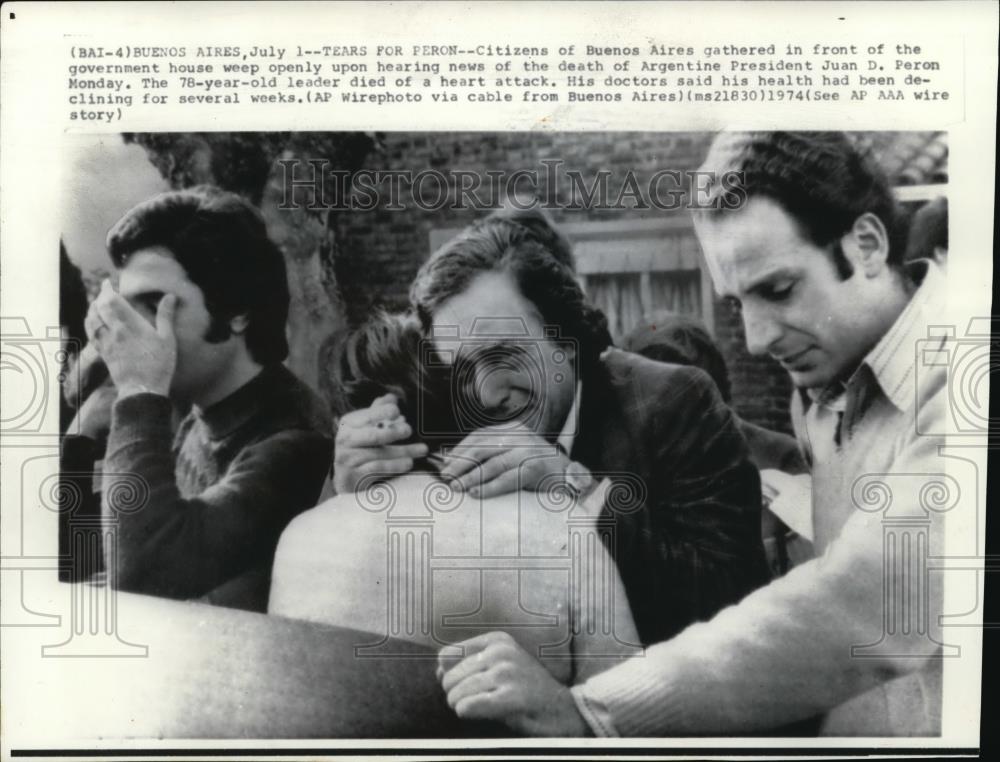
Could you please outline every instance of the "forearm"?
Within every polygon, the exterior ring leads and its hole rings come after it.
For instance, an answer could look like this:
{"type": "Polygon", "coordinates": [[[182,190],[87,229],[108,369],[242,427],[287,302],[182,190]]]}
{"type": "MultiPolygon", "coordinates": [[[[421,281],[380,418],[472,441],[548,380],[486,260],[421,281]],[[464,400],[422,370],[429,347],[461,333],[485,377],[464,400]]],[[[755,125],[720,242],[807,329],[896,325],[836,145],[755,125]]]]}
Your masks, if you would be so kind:
{"type": "MultiPolygon", "coordinates": [[[[914,635],[893,640],[893,658],[856,658],[851,648],[877,642],[884,637],[882,615],[884,581],[879,526],[874,526],[871,537],[845,537],[826,556],[798,567],[785,577],[746,597],[739,605],[725,609],[709,622],[693,625],[672,640],[649,647],[645,656],[614,668],[573,689],[576,697],[596,732],[628,736],[663,735],[735,734],[777,727],[824,712],[882,682],[922,666],[936,651],[932,640],[914,635]]],[[[932,621],[940,612],[939,589],[930,594],[932,621]]]]}
{"type": "Polygon", "coordinates": [[[98,476],[95,472],[95,465],[103,458],[103,452],[96,442],[87,436],[64,436],[61,444],[60,463],[60,502],[66,509],[60,512],[60,554],[64,559],[60,571],[60,579],[74,581],[84,579],[103,569],[103,558],[100,554],[102,536],[98,522],[101,512],[101,500],[98,476]],[[96,547],[98,555],[91,555],[96,547]]]}
{"type": "MultiPolygon", "coordinates": [[[[154,577],[163,571],[161,545],[167,529],[184,520],[185,504],[176,485],[172,450],[171,404],[166,397],[152,394],[135,394],[118,400],[113,408],[111,429],[104,464],[103,485],[103,518],[106,525],[113,527],[114,548],[106,548],[107,566],[113,584],[125,589],[144,590],[155,584],[154,577]]],[[[174,556],[170,563],[183,563],[185,559],[174,556]]]]}

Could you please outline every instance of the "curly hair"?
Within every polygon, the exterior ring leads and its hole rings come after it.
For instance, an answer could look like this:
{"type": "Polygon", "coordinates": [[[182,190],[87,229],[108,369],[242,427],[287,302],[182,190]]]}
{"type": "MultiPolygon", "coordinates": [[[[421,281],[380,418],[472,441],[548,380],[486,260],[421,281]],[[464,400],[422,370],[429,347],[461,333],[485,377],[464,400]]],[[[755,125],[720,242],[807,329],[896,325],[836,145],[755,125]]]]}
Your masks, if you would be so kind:
{"type": "Polygon", "coordinates": [[[107,248],[116,268],[123,268],[137,251],[153,247],[164,247],[182,267],[191,281],[201,289],[212,322],[205,337],[206,341],[221,342],[231,335],[229,320],[238,315],[247,315],[249,324],[245,336],[247,348],[253,358],[262,364],[282,361],[289,354],[285,330],[289,305],[289,294],[283,254],[268,236],[265,222],[259,211],[239,195],[210,186],[197,186],[189,189],[163,193],[135,206],[120,219],[108,233],[107,248]]]}
{"type": "Polygon", "coordinates": [[[492,211],[487,219],[507,220],[511,222],[525,227],[559,262],[575,272],[576,264],[570,240],[556,225],[549,215],[539,207],[530,207],[525,209],[514,207],[506,207],[492,211]]]}
{"type": "Polygon", "coordinates": [[[452,411],[450,366],[439,362],[426,362],[425,352],[433,351],[431,343],[425,341],[419,320],[411,313],[391,313],[379,311],[349,335],[343,346],[337,366],[337,373],[350,409],[359,409],[369,406],[375,399],[391,392],[397,397],[401,413],[415,430],[412,439],[422,439],[440,446],[455,442],[461,437],[452,411]]]}
{"type": "Polygon", "coordinates": [[[936,250],[940,249],[947,253],[948,245],[948,202],[946,197],[938,197],[923,205],[913,216],[910,227],[906,255],[904,259],[908,262],[916,259],[927,258],[934,258],[936,250]]]}
{"type": "Polygon", "coordinates": [[[839,246],[839,239],[849,231],[859,216],[869,212],[876,215],[885,227],[889,238],[889,265],[901,267],[906,246],[907,224],[893,194],[886,174],[856,137],[840,132],[723,132],[716,136],[700,172],[709,174],[714,182],[708,187],[707,208],[697,213],[712,215],[729,213],[750,198],[763,195],[778,203],[796,219],[807,237],[819,248],[829,248],[840,276],[846,280],[854,270],[839,246]]]}
{"type": "Polygon", "coordinates": [[[598,362],[600,353],[612,343],[606,317],[601,311],[589,303],[572,269],[558,251],[554,251],[551,243],[528,227],[506,217],[491,216],[469,227],[437,251],[419,270],[410,290],[410,301],[425,331],[430,331],[433,315],[445,301],[465,291],[476,277],[486,272],[506,272],[512,275],[522,295],[539,309],[544,325],[558,328],[560,338],[575,342],[579,350],[580,368],[584,371],[598,362]]]}
{"type": "Polygon", "coordinates": [[[660,362],[697,367],[707,372],[719,389],[722,399],[728,404],[731,400],[731,385],[727,366],[720,350],[704,325],[699,319],[689,315],[661,311],[646,317],[622,339],[622,348],[626,350],[660,362]]]}

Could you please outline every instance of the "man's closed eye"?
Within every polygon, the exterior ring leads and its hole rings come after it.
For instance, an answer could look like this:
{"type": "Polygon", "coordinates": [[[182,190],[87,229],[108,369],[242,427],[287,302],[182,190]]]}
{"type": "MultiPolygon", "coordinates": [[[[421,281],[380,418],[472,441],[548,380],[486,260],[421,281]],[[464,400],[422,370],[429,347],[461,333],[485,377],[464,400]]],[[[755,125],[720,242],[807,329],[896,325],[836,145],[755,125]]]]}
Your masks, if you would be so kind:
{"type": "Polygon", "coordinates": [[[758,290],[759,295],[764,299],[770,302],[779,302],[787,300],[792,294],[795,285],[794,281],[782,281],[775,284],[770,284],[762,285],[758,290]]]}

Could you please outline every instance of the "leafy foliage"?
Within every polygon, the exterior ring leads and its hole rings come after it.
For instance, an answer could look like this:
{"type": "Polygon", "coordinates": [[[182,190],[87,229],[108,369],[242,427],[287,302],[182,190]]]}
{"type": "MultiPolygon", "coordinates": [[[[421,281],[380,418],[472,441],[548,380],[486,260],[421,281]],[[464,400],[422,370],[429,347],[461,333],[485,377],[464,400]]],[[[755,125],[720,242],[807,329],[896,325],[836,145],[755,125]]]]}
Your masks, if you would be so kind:
{"type": "Polygon", "coordinates": [[[278,158],[327,159],[332,167],[352,174],[360,169],[369,153],[380,145],[380,137],[376,134],[357,132],[202,132],[198,133],[127,133],[122,136],[126,143],[136,143],[145,149],[151,162],[174,189],[205,183],[210,183],[245,196],[257,206],[261,203],[265,187],[278,158]]]}

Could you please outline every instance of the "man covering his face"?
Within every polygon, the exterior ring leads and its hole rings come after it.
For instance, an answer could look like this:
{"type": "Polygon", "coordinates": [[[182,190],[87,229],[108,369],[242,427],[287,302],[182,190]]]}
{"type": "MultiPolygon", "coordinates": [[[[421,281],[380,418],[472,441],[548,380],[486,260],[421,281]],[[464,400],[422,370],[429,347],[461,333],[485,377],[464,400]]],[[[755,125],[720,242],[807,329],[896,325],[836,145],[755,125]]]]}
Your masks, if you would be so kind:
{"type": "Polygon", "coordinates": [[[126,590],[180,598],[206,597],[212,602],[264,611],[266,606],[271,562],[281,530],[296,514],[316,503],[329,466],[332,425],[324,403],[281,364],[288,351],[285,333],[289,297],[282,254],[269,239],[260,213],[240,197],[207,186],[162,194],[130,210],[108,234],[108,248],[117,269],[117,290],[106,281],[86,320],[88,334],[108,368],[117,393],[104,463],[103,510],[116,540],[104,549],[111,583],[126,590]],[[191,408],[175,435],[170,423],[173,407],[191,408]]]}

